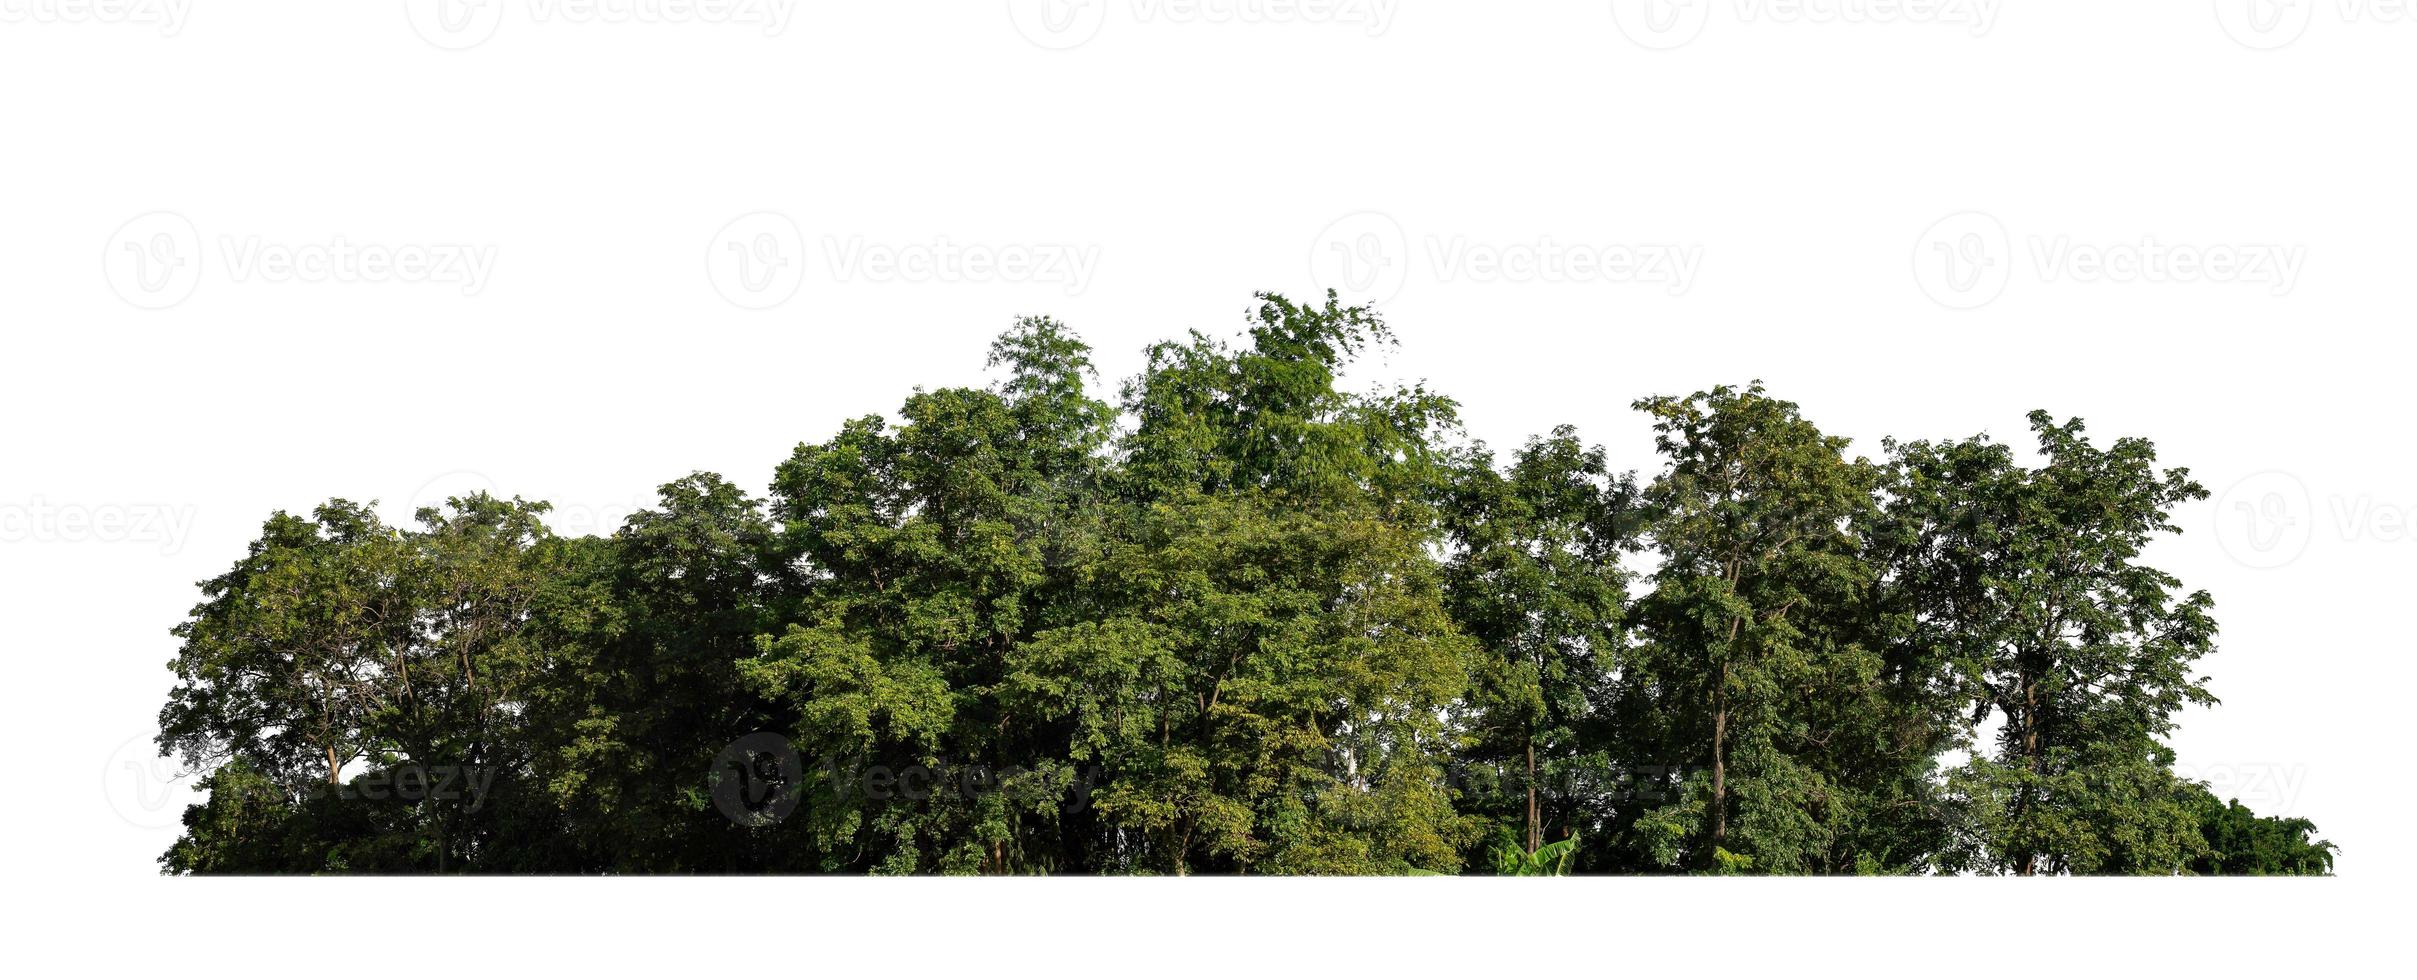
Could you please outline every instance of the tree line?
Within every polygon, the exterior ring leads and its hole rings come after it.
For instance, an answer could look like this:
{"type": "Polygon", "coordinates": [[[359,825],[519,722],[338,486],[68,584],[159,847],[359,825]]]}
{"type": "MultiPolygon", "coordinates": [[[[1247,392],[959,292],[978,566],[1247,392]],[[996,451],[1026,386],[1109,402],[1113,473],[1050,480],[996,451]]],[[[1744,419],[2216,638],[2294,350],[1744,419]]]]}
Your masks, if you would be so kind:
{"type": "Polygon", "coordinates": [[[677,480],[610,537],[553,534],[542,503],[475,493],[389,527],[368,506],[332,499],[306,515],[277,512],[185,620],[158,742],[200,772],[205,795],[160,863],[168,873],[2294,874],[2330,872],[2334,850],[2307,821],[2259,816],[2176,774],[2166,739],[2184,705],[2215,703],[2192,664],[2214,647],[2212,600],[2140,559],[2203,488],[2138,438],[2094,444],[2078,420],[2031,413],[2032,454],[1986,437],[1887,443],[1874,461],[1756,384],[1635,401],[1653,424],[1656,465],[1640,478],[1565,425],[1502,454],[1464,436],[1454,400],[1419,385],[1350,392],[1337,378],[1362,353],[1394,342],[1379,316],[1329,295],[1319,304],[1261,295],[1239,338],[1194,333],[1147,347],[1145,367],[1108,400],[1076,335],[1048,318],[1022,319],[990,348],[991,386],[915,391],[895,415],[858,417],[782,461],[764,500],[709,472],[677,480]]]}

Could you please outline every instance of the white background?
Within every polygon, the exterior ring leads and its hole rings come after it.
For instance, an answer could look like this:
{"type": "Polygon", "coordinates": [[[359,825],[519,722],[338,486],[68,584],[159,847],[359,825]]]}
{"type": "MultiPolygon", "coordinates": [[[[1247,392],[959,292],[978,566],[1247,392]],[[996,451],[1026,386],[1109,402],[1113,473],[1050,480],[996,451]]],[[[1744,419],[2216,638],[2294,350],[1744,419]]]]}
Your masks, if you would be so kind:
{"type": "Polygon", "coordinates": [[[557,964],[966,970],[1217,972],[1281,962],[1505,969],[1535,949],[1613,971],[1771,959],[1814,971],[1982,967],[2020,951],[2075,965],[2204,961],[2242,971],[2359,957],[2410,867],[2404,749],[2417,466],[2407,449],[2412,195],[2406,123],[2417,21],[2382,3],[2274,0],[2162,3],[1404,3],[1156,2],[680,4],[436,3],[0,0],[0,613],[8,871],[38,956],[176,971],[214,959],[392,972],[534,954],[557,964]],[[555,501],[564,531],[608,530],[666,479],[709,468],[759,491],[788,450],[924,386],[981,383],[983,346],[1017,314],[1056,314],[1092,341],[1111,385],[1155,338],[1238,329],[1253,290],[1314,291],[1378,299],[1403,344],[1353,382],[1422,378],[1463,401],[1471,434],[1503,447],[1567,421],[1636,469],[1655,462],[1633,398],[1759,379],[1874,455],[1881,437],[2026,436],[2026,410],[2084,416],[2097,436],[2145,435],[2213,490],[2153,559],[2218,600],[2222,650],[2201,663],[2224,705],[2184,716],[2179,765],[2265,812],[2310,816],[2344,852],[2332,882],[1578,882],[1521,892],[1501,883],[875,884],[836,882],[178,882],[154,877],[184,790],[149,748],[179,619],[274,509],[376,497],[395,521],[417,503],[480,487],[555,501]],[[1641,264],[1538,271],[1577,252],[1641,264]],[[445,260],[492,261],[475,280],[445,260]]]}

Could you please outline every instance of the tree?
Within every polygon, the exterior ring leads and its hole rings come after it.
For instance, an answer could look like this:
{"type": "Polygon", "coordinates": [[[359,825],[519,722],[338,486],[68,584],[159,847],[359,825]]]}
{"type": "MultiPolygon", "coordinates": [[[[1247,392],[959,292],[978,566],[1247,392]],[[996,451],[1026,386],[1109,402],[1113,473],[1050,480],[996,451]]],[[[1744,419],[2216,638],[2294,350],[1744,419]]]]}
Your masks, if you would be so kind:
{"type": "Polygon", "coordinates": [[[1085,847],[1060,832],[1071,771],[1063,762],[1063,732],[1035,729],[998,700],[1012,650],[1044,629],[1082,614],[1075,593],[1096,544],[1100,459],[1114,411],[1086,394],[1089,350],[1053,320],[1024,319],[994,346],[991,361],[1009,376],[993,389],[945,389],[911,396],[896,430],[879,417],[859,419],[827,443],[799,447],[777,476],[775,513],[807,578],[797,618],[741,666],[754,691],[786,707],[801,748],[832,771],[807,807],[829,870],[1048,870],[1082,864],[1085,847]],[[956,769],[1001,772],[1039,761],[1010,792],[906,794],[849,785],[862,766],[886,773],[956,769]]]}
{"type": "Polygon", "coordinates": [[[1074,759],[1106,770],[1095,806],[1115,831],[1134,835],[1115,850],[1124,870],[1325,873],[1454,869],[1468,833],[1441,786],[1442,708],[1461,690],[1463,645],[1441,607],[1439,581],[1416,539],[1364,513],[1302,512],[1248,497],[1153,505],[1149,522],[1102,558],[1104,619],[1047,631],[1016,651],[1010,694],[1042,717],[1076,722],[1074,759]]]}
{"type": "Polygon", "coordinates": [[[1454,620],[1477,644],[1462,762],[1508,772],[1524,797],[1516,815],[1503,815],[1522,826],[1525,852],[1543,848],[1546,825],[1591,833],[1610,816],[1602,798],[1619,784],[1609,753],[1606,711],[1610,682],[1623,648],[1627,574],[1619,565],[1634,530],[1636,489],[1630,476],[1611,474],[1602,447],[1585,447],[1566,425],[1546,439],[1531,440],[1501,473],[1478,446],[1455,489],[1447,521],[1457,553],[1449,566],[1447,592],[1454,620]]]}
{"type": "Polygon", "coordinates": [[[1460,431],[1458,403],[1419,384],[1348,389],[1343,378],[1394,340],[1381,317],[1328,295],[1315,304],[1260,295],[1237,338],[1199,334],[1153,345],[1114,403],[1097,396],[1089,346],[1054,319],[1020,319],[989,348],[992,384],[913,391],[892,415],[860,416],[788,455],[763,501],[711,472],[681,477],[609,537],[554,535],[543,503],[476,494],[421,511],[400,528],[341,498],[301,516],[278,512],[184,621],[159,743],[202,772],[205,796],[160,864],[171,873],[1563,874],[1580,872],[2325,874],[2336,853],[2307,820],[2261,817],[2175,775],[2166,738],[2182,705],[2214,702],[2189,668],[2214,642],[2211,603],[2139,558],[2201,489],[2137,438],[2094,447],[2078,423],[2033,414],[2041,461],[2029,466],[1989,439],[1898,443],[1875,465],[1756,385],[1645,399],[1662,465],[1645,486],[1565,425],[1501,458],[1460,431]]]}
{"type": "Polygon", "coordinates": [[[2330,875],[2338,848],[2327,840],[2310,840],[2317,828],[2313,822],[2302,818],[2260,817],[2236,799],[2225,803],[2201,786],[2187,794],[2199,821],[2198,830],[2208,849],[2185,865],[2188,873],[2199,875],[2330,875]]]}
{"type": "MultiPolygon", "coordinates": [[[[198,766],[235,765],[224,785],[249,795],[251,802],[231,798],[218,815],[274,797],[290,805],[269,811],[326,823],[329,804],[364,795],[350,790],[362,779],[383,787],[398,775],[429,780],[433,766],[462,781],[526,767],[523,697],[541,655],[529,623],[538,597],[560,578],[560,545],[539,520],[545,506],[479,494],[419,512],[420,530],[386,528],[367,508],[336,499],[316,509],[312,523],[274,514],[244,563],[203,586],[206,599],[177,631],[186,641],[173,668],[181,681],[162,714],[160,744],[198,766]]],[[[396,843],[376,849],[389,862],[358,870],[426,869],[440,871],[477,857],[496,813],[474,814],[479,801],[423,790],[401,807],[359,807],[334,811],[349,817],[371,809],[407,811],[379,825],[396,843]]],[[[173,860],[195,870],[244,870],[219,859],[197,840],[173,860]]]]}
{"type": "Polygon", "coordinates": [[[367,750],[362,729],[373,703],[368,694],[382,653],[406,625],[389,586],[400,571],[402,554],[388,539],[393,535],[364,507],[332,499],[306,520],[278,511],[264,525],[248,556],[227,573],[200,585],[205,599],[175,632],[184,642],[172,667],[180,679],[160,717],[162,748],[201,768],[242,757],[253,770],[284,784],[297,785],[314,776],[331,785],[339,782],[342,768],[367,750]]]}
{"type": "Polygon", "coordinates": [[[1636,404],[1655,418],[1656,443],[1668,465],[1645,492],[1648,531],[1661,563],[1635,615],[1644,638],[1622,682],[1641,738],[1663,762],[1694,772],[1681,788],[1683,799],[1640,817],[1636,827],[1655,860],[1664,865],[1711,870],[1816,871],[1840,813],[1836,773],[1824,771],[1816,750],[1830,740],[1840,700],[1880,672],[1880,658],[1840,624],[1836,611],[1853,607],[1875,580],[1853,528],[1873,508],[1878,475],[1868,461],[1845,458],[1846,439],[1824,435],[1787,402],[1773,399],[1758,384],[1743,390],[1723,386],[1686,398],[1650,398],[1636,404]]]}
{"type": "Polygon", "coordinates": [[[1954,789],[1972,810],[1965,864],[2027,875],[2042,873],[2174,872],[2202,848],[2185,787],[2170,771],[2171,753],[2158,740],[2173,729],[2172,714],[2186,703],[2215,703],[2189,666],[2213,647],[2212,599],[2203,591],[2178,596],[2179,581],[2138,561],[2145,546],[2160,533],[2179,533],[2169,520],[2172,507],[2207,495],[2183,468],[2157,470],[2153,445],[2143,439],[2121,438],[2104,450],[2090,444],[2078,419],[2059,424],[2043,411],[2029,416],[2043,462],[2034,468],[2018,464],[2008,448],[1980,437],[1953,443],[1892,445],[1906,476],[1894,509],[1918,530],[1927,567],[1921,572],[1936,594],[1928,625],[1977,693],[1972,720],[1998,720],[1994,751],[1955,773],[1954,789]]]}
{"type": "Polygon", "coordinates": [[[773,723],[770,706],[741,682],[738,665],[754,653],[757,636],[774,628],[795,587],[774,548],[774,531],[758,502],[715,473],[697,473],[660,487],[657,507],[633,514],[617,533],[566,564],[564,580],[544,618],[562,635],[533,679],[530,713],[534,739],[546,750],[532,752],[532,775],[563,823],[562,836],[584,842],[577,857],[558,857],[598,871],[742,870],[767,858],[710,801],[701,780],[726,744],[773,723]]]}
{"type": "Polygon", "coordinates": [[[1096,807],[1114,843],[1106,858],[1120,870],[1359,873],[1455,869],[1476,828],[1457,813],[1440,776],[1450,746],[1442,715],[1466,684],[1466,644],[1444,612],[1440,570],[1429,551],[1447,469],[1437,436],[1454,422],[1453,404],[1415,389],[1355,397],[1333,387],[1340,370],[1364,345],[1388,341],[1380,319],[1331,298],[1320,308],[1263,296],[1241,350],[1201,336],[1151,348],[1148,369],[1125,389],[1126,412],[1138,422],[1121,446],[1119,491],[1097,559],[1085,573],[1090,618],[1043,632],[1017,648],[1008,693],[1043,720],[1073,724],[1072,758],[1105,769],[1096,807]]]}

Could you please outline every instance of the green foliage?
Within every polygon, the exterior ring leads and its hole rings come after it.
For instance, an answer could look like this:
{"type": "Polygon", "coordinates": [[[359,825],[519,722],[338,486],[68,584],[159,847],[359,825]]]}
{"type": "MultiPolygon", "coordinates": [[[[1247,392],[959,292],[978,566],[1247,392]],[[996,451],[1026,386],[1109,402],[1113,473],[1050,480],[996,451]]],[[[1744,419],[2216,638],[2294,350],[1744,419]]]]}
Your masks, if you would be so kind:
{"type": "Polygon", "coordinates": [[[2302,818],[2259,817],[2237,800],[2222,802],[2203,787],[2195,786],[2186,791],[2206,848],[2184,866],[2187,873],[2201,875],[2331,875],[2338,848],[2327,840],[2310,840],[2317,828],[2313,822],[2302,818]]]}
{"type": "Polygon", "coordinates": [[[1852,870],[1859,797],[1928,757],[1890,725],[1890,702],[1878,693],[1887,662],[1864,618],[1881,575],[1868,556],[1861,529],[1874,513],[1881,472],[1871,462],[1845,456],[1846,440],[1821,433],[1790,403],[1770,398],[1759,385],[1742,390],[1722,387],[1684,399],[1650,398],[1637,405],[1652,416],[1667,468],[1645,491],[1649,534],[1662,558],[1653,586],[1634,611],[1641,641],[1619,681],[1638,755],[1692,772],[1678,801],[1646,815],[1638,826],[1653,861],[1671,868],[1788,873],[1852,870]]]}
{"type": "Polygon", "coordinates": [[[1950,783],[1971,814],[1962,865],[2012,872],[2171,873],[2202,847],[2161,739],[2172,730],[2172,715],[2185,704],[2215,702],[2189,666],[2214,647],[2212,600],[2204,591],[2178,597],[2179,581],[2137,560],[2157,534],[2179,532],[2167,516],[2175,505],[2207,496],[2183,469],[2157,470],[2153,446],[2141,439],[2121,439],[2105,450],[2088,443],[2078,419],[2058,424],[2044,411],[2030,415],[2043,463],[2021,466],[2007,448],[1981,437],[1950,444],[1895,445],[1903,475],[1893,509],[1922,553],[1916,572],[1929,596],[1926,639],[1949,657],[1972,701],[1972,721],[1998,720],[1994,755],[1974,759],[1950,783]]]}
{"type": "Polygon", "coordinates": [[[1111,401],[1097,395],[1089,347],[1055,320],[1021,319],[991,347],[992,385],[913,392],[892,416],[865,415],[790,453],[761,501],[709,472],[678,479],[610,538],[555,536],[540,503],[472,495],[388,528],[367,507],[335,499],[303,517],[279,512],[183,622],[160,742],[207,775],[162,868],[171,873],[1509,874],[2328,873],[2335,853],[2307,821],[2261,818],[2175,777],[2165,739],[2177,708],[2213,700],[2187,667],[2212,646],[2211,602],[2136,560],[2198,487],[2137,439],[2093,448],[2077,423],[2033,416],[2045,463],[2027,468],[1987,439],[1896,445],[1875,464],[1756,386],[1637,401],[1654,422],[1659,468],[1643,485],[1565,425],[1501,458],[1460,434],[1457,403],[1417,385],[1355,392],[1341,383],[1361,355],[1394,342],[1381,318],[1328,296],[1313,305],[1262,295],[1239,335],[1160,342],[1111,401]],[[1991,749],[1949,773],[1937,761],[1988,735],[1991,749]]]}
{"type": "Polygon", "coordinates": [[[1548,825],[1570,833],[1594,834],[1614,817],[1610,790],[1619,772],[1607,755],[1612,674],[1626,648],[1627,575],[1620,560],[1634,545],[1636,491],[1631,477],[1610,473],[1602,448],[1584,446],[1569,426],[1525,445],[1507,471],[1498,471],[1481,445],[1466,454],[1449,491],[1446,523],[1456,554],[1447,566],[1447,597],[1454,620],[1477,645],[1462,710],[1462,744],[1457,754],[1464,771],[1482,772],[1502,793],[1470,792],[1464,806],[1496,821],[1521,827],[1521,851],[1540,850],[1548,825]]]}
{"type": "Polygon", "coordinates": [[[1567,838],[1544,845],[1532,851],[1523,851],[1515,846],[1501,845],[1497,852],[1496,874],[1506,876],[1569,876],[1577,851],[1578,843],[1576,838],[1567,838]]]}

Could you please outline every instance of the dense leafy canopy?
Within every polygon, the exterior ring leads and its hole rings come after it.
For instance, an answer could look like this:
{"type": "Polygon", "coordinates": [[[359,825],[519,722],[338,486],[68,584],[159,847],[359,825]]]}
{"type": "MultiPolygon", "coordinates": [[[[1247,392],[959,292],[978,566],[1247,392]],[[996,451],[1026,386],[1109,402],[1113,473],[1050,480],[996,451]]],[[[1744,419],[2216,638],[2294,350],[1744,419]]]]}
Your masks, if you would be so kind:
{"type": "Polygon", "coordinates": [[[679,479],[610,538],[556,536],[541,504],[475,494],[386,527],[368,507],[333,499],[307,517],[278,513],[184,622],[160,743],[203,771],[207,795],[162,863],[169,872],[1475,874],[1651,873],[2327,874],[2334,854],[2306,820],[2262,818],[2174,775],[2165,741],[2181,706],[2213,700],[2190,666],[2213,647],[2212,600],[2138,561],[2176,506],[2205,493],[2136,438],[2094,447],[2078,423],[2034,413],[2039,465],[1986,438],[1897,444],[1873,462],[1755,385],[1636,402],[1655,424],[1658,471],[1641,481],[1564,426],[1502,457],[1460,433],[1455,402],[1419,387],[1352,393],[1338,379],[1360,353],[1393,341],[1370,309],[1262,296],[1242,336],[1161,342],[1112,403],[1097,395],[1088,347],[1054,320],[1021,320],[991,348],[995,385],[914,392],[894,417],[859,417],[780,463],[766,501],[704,472],[679,479]]]}

